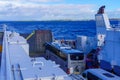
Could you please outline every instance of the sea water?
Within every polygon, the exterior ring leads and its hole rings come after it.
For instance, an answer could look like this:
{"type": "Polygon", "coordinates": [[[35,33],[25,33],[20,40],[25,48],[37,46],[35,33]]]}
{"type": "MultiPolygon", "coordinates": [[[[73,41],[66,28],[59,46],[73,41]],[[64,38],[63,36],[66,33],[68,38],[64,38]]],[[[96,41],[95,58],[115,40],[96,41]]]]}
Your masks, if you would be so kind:
{"type": "MultiPolygon", "coordinates": [[[[8,26],[8,30],[14,31],[20,33],[26,33],[24,34],[29,33],[29,35],[32,31],[37,30],[51,30],[55,39],[74,39],[72,40],[76,39],[76,36],[79,35],[94,36],[96,35],[96,25],[94,20],[88,20],[86,21],[0,21],[0,25],[5,24],[8,26]]],[[[112,24],[110,25],[114,25],[119,23],[118,22],[117,20],[113,20],[109,22],[112,24]]]]}

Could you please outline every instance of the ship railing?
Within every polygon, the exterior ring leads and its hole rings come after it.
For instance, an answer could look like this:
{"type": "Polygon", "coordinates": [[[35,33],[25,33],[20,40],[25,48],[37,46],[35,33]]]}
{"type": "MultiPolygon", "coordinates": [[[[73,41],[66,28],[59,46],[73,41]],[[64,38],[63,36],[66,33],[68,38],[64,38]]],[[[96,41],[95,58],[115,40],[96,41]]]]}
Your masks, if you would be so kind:
{"type": "Polygon", "coordinates": [[[7,29],[7,25],[5,24],[0,24],[0,31],[2,31],[2,32],[7,29]]]}
{"type": "Polygon", "coordinates": [[[120,28],[120,24],[114,24],[109,26],[113,27],[111,28],[120,28]]]}
{"type": "Polygon", "coordinates": [[[107,29],[108,30],[119,31],[120,31],[120,24],[113,24],[115,25],[109,25],[112,27],[107,29]]]}
{"type": "Polygon", "coordinates": [[[0,32],[4,32],[4,25],[6,24],[0,24],[0,32]]]}
{"type": "Polygon", "coordinates": [[[12,75],[12,73],[11,70],[12,72],[11,66],[10,53],[9,55],[8,45],[7,34],[6,27],[4,24],[3,29],[4,27],[4,31],[3,44],[2,54],[1,67],[1,76],[2,80],[13,80],[12,77],[13,79],[12,75]]]}

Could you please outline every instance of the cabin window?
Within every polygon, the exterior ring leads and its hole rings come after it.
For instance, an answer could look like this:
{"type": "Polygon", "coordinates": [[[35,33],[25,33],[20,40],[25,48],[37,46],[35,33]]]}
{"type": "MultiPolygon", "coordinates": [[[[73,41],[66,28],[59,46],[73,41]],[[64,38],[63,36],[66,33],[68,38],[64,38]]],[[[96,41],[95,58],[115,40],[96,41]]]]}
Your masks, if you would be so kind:
{"type": "Polygon", "coordinates": [[[72,53],[74,54],[70,54],[70,59],[73,60],[83,60],[84,58],[84,54],[82,53],[72,53]]]}

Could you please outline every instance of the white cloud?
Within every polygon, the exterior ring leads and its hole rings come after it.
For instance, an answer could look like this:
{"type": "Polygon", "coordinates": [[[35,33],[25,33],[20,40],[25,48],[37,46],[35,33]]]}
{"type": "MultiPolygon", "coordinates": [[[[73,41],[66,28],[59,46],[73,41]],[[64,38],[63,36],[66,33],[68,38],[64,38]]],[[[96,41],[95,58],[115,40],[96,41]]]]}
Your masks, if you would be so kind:
{"type": "Polygon", "coordinates": [[[107,11],[106,13],[108,14],[109,18],[120,18],[120,8],[118,9],[117,9],[113,11],[107,11]]]}
{"type": "Polygon", "coordinates": [[[25,0],[28,1],[39,2],[58,2],[62,0],[25,0]]]}
{"type": "MultiPolygon", "coordinates": [[[[69,20],[74,20],[87,19],[94,18],[94,15],[96,11],[94,9],[94,5],[88,5],[72,4],[51,4],[53,5],[49,4],[40,4],[30,3],[18,2],[14,1],[16,2],[4,1],[5,2],[1,1],[0,1],[0,14],[1,20],[59,20],[63,19],[61,20],[67,19],[67,20],[71,19],[69,20]]],[[[38,0],[40,1],[42,0],[38,0]]],[[[50,0],[52,1],[54,0],[50,0]]]]}
{"type": "Polygon", "coordinates": [[[17,2],[55,2],[64,1],[62,0],[2,0],[0,1],[4,1],[17,2]]]}

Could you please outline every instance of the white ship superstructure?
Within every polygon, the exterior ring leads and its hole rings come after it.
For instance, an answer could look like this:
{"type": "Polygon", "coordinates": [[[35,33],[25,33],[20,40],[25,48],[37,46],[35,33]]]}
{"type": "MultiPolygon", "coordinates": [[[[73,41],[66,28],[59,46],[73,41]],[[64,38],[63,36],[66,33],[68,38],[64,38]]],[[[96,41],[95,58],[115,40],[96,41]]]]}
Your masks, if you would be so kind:
{"type": "MultiPolygon", "coordinates": [[[[97,32],[96,36],[98,44],[97,42],[97,44],[99,51],[97,51],[93,54],[96,54],[97,53],[100,65],[99,64],[99,68],[92,69],[88,69],[81,75],[83,75],[85,79],[90,80],[120,80],[120,54],[119,55],[120,49],[120,28],[112,28],[110,25],[110,24],[109,20],[107,16],[104,12],[104,10],[105,6],[101,6],[99,9],[98,13],[95,15],[96,21],[96,28],[97,32]]],[[[92,43],[94,43],[93,41],[92,43]]]]}
{"type": "Polygon", "coordinates": [[[107,14],[103,13],[101,14],[96,14],[96,22],[97,32],[98,46],[101,47],[100,55],[98,56],[100,63],[100,67],[108,71],[113,72],[118,75],[120,76],[120,53],[119,55],[120,49],[120,28],[116,27],[118,26],[112,27],[111,26],[109,20],[107,16],[107,14]]]}

